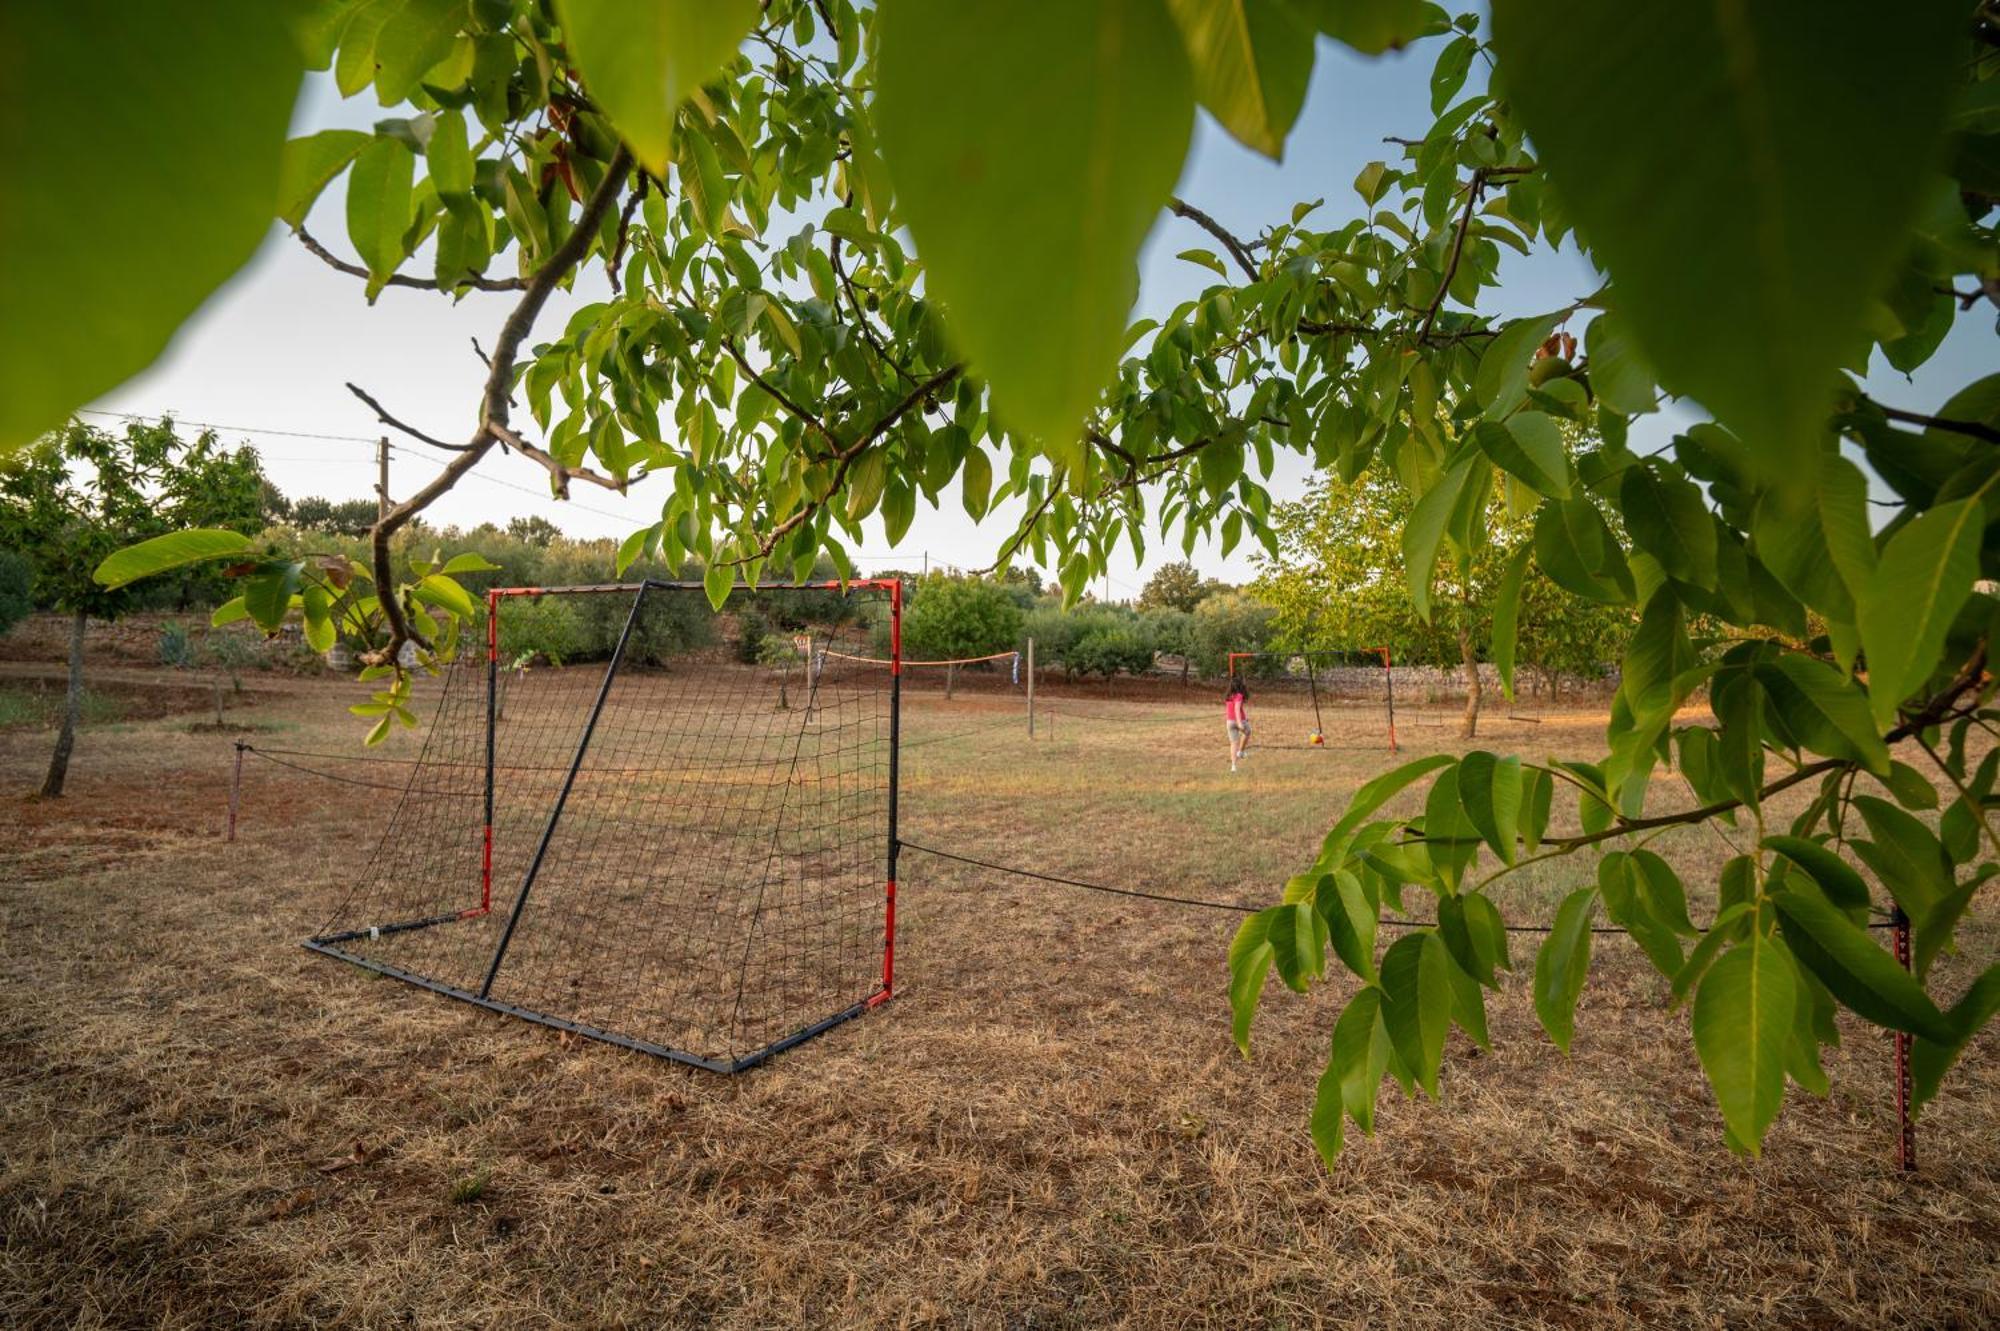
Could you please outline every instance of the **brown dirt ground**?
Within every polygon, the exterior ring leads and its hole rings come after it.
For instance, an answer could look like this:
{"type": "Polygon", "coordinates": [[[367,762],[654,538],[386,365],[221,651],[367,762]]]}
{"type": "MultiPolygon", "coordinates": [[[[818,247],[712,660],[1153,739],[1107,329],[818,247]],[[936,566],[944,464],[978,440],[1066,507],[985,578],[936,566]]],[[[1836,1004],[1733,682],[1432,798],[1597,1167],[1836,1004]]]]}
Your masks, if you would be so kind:
{"type": "MultiPolygon", "coordinates": [[[[1440,1105],[1386,1098],[1376,1139],[1354,1141],[1331,1176],[1318,1167],[1303,1124],[1341,986],[1306,999],[1270,992],[1250,1063],[1229,1045],[1223,988],[1231,916],[1052,888],[909,852],[904,861],[897,1000],[747,1075],[725,1079],[463,1007],[299,950],[367,849],[350,828],[386,794],[250,760],[240,841],[220,839],[232,739],[189,732],[197,711],[84,732],[66,801],[22,801],[46,757],[46,733],[0,733],[0,1012],[0,1323],[23,1326],[1417,1326],[1981,1327],[2000,1323],[2000,1048],[1982,1036],[1921,1124],[1919,1174],[1894,1173],[1888,1039],[1856,1025],[1830,1058],[1831,1098],[1793,1094],[1760,1162],[1728,1155],[1680,1016],[1627,944],[1604,941],[1567,1061],[1537,1031],[1519,971],[1490,1009],[1497,1050],[1484,1055],[1454,1034],[1440,1105]]],[[[1063,702],[1032,743],[1010,698],[915,693],[906,713],[904,832],[913,841],[1068,875],[1262,904],[1305,859],[1349,791],[1390,762],[1366,709],[1330,729],[1332,749],[1308,751],[1297,711],[1264,709],[1260,751],[1230,775],[1212,702],[1063,702]]],[[[347,752],[359,737],[337,681],[278,683],[248,716],[258,745],[347,752]]],[[[1494,725],[1494,748],[1588,755],[1598,721],[1494,725]]],[[[1588,865],[1522,873],[1503,900],[1512,917],[1533,921],[1588,865]]],[[[1940,981],[1955,990],[2000,950],[1989,904],[1940,981]]],[[[1657,841],[1693,881],[1728,854],[1721,829],[1657,841]]],[[[1406,750],[1455,745],[1443,714],[1405,718],[1406,750]]],[[[336,774],[372,781],[383,767],[315,761],[336,774]]]]}

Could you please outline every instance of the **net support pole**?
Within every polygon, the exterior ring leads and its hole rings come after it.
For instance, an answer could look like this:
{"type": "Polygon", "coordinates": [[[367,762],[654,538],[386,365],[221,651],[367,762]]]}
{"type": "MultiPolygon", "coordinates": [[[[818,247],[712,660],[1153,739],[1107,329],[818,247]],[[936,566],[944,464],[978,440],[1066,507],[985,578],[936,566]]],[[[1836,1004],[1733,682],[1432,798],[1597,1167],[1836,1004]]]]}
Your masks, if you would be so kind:
{"type": "Polygon", "coordinates": [[[893,993],[898,860],[901,847],[898,831],[900,744],[900,700],[902,676],[902,628],[903,586],[900,578],[890,582],[891,646],[891,670],[888,792],[883,961],[880,991],[867,1000],[870,1006],[887,1001],[893,993]]]}
{"type": "Polygon", "coordinates": [[[247,745],[245,741],[237,740],[234,745],[233,767],[227,803],[225,838],[227,842],[235,842],[239,810],[244,756],[247,745]]]}
{"type": "Polygon", "coordinates": [[[1036,680],[1035,657],[1035,640],[1030,636],[1026,643],[1026,671],[1027,731],[1030,738],[1034,738],[1036,731],[1035,706],[1035,686],[1036,680]]]}
{"type": "Polygon", "coordinates": [[[1308,670],[1309,687],[1315,719],[1314,724],[1314,733],[1323,737],[1324,731],[1320,699],[1317,687],[1317,667],[1313,657],[1309,655],[1305,658],[1308,670]]]}
{"type": "MultiPolygon", "coordinates": [[[[1898,1125],[1897,1166],[1900,1171],[1912,1172],[1916,1169],[1915,1134],[1911,1105],[1912,1097],[1912,1077],[1910,1065],[1911,1035],[1898,1030],[1893,1036],[1898,1125]]],[[[1898,905],[1892,918],[1895,956],[1898,963],[1907,971],[1912,968],[1910,919],[1898,905]]]]}
{"type": "Polygon", "coordinates": [[[554,804],[527,868],[477,995],[480,1000],[488,999],[568,799],[600,718],[638,616],[647,596],[647,584],[642,584],[622,629],[554,804]]]}
{"type": "Polygon", "coordinates": [[[1389,748],[1392,755],[1398,751],[1395,717],[1395,704],[1393,688],[1393,667],[1390,649],[1386,646],[1375,649],[1382,659],[1385,681],[1385,695],[1387,710],[1389,748]]]}
{"type": "Polygon", "coordinates": [[[483,829],[480,916],[490,913],[492,905],[492,872],[493,860],[498,674],[497,667],[498,616],[500,609],[500,597],[490,590],[487,599],[488,617],[487,683],[485,705],[485,758],[483,782],[483,829]]]}

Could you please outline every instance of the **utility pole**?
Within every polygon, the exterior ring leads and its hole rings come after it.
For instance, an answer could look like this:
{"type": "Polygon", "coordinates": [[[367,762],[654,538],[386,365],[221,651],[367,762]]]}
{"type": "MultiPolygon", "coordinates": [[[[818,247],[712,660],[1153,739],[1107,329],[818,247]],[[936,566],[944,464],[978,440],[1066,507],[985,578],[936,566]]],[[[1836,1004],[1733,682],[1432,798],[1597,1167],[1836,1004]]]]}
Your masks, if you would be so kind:
{"type": "Polygon", "coordinates": [[[390,444],[386,436],[381,436],[378,440],[378,481],[377,485],[378,501],[378,521],[387,516],[390,507],[389,486],[389,472],[390,444]]]}

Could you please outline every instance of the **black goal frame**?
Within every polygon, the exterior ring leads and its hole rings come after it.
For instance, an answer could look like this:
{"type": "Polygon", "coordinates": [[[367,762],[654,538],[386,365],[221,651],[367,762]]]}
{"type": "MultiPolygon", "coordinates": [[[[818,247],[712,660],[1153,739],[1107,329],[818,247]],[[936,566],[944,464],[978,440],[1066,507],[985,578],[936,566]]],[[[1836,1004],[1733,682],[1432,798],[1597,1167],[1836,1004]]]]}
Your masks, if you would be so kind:
{"type": "Polygon", "coordinates": [[[648,594],[661,593],[706,593],[703,581],[649,579],[639,582],[489,589],[488,593],[485,707],[484,838],[479,906],[424,917],[319,934],[301,941],[305,949],[485,1009],[663,1059],[724,1074],[743,1072],[887,1002],[894,992],[897,869],[901,843],[898,836],[901,711],[903,584],[899,577],[735,586],[731,593],[876,590],[887,593],[890,619],[887,779],[882,950],[879,981],[871,993],[757,1049],[730,1058],[718,1058],[654,1042],[495,998],[491,992],[556,831],[648,594]],[[506,598],[630,593],[633,600],[536,849],[514,894],[500,938],[477,991],[450,984],[350,950],[344,945],[392,934],[434,928],[491,914],[495,909],[492,874],[496,718],[499,683],[499,615],[506,598]]]}

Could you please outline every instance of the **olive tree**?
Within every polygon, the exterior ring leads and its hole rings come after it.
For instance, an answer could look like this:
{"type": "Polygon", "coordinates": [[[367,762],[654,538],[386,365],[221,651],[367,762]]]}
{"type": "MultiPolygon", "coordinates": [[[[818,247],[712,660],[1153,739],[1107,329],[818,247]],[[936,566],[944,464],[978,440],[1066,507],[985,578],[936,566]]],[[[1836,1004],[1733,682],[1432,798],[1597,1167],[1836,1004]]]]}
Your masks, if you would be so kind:
{"type": "MultiPolygon", "coordinates": [[[[1236,1033],[1244,1043],[1269,972],[1302,989],[1338,968],[1360,985],[1335,1027],[1314,1130],[1330,1157],[1348,1120],[1369,1128],[1382,1076],[1435,1093],[1448,1026],[1485,1038],[1482,995],[1504,969],[1504,876],[1524,861],[1592,853],[1536,964],[1537,1010],[1565,1049],[1600,912],[1672,979],[1734,1147],[1756,1152],[1790,1084],[1823,1089],[1817,1054],[1837,1007],[1913,1038],[1919,1103],[2000,1004],[2000,969],[1947,995],[1930,969],[2000,858],[1986,815],[1996,765],[1966,756],[1988,697],[2000,464],[2000,378],[1958,385],[1941,402],[1879,402],[1851,372],[1872,357],[1911,371],[1974,306],[1996,307],[1996,23],[1988,0],[1717,6],[1494,0],[1489,18],[1412,0],[741,0],[635,7],[617,0],[337,0],[290,13],[257,0],[218,0],[202,13],[83,0],[7,11],[6,49],[24,51],[10,106],[76,105],[119,133],[48,135],[15,109],[0,130],[22,188],[0,196],[0,235],[38,261],[5,269],[0,442],[19,442],[134,370],[256,243],[270,199],[300,244],[375,293],[391,284],[504,298],[470,433],[449,439],[377,402],[384,425],[446,452],[441,474],[375,524],[370,576],[391,636],[375,666],[391,709],[407,695],[401,643],[433,669],[474,607],[444,568],[393,566],[389,539],[500,448],[545,466],[553,489],[648,484],[661,516],[627,540],[623,557],[700,558],[718,602],[735,582],[847,562],[866,523],[900,540],[920,503],[954,498],[978,519],[1007,501],[995,558],[1052,569],[1066,597],[1145,536],[1276,546],[1268,482],[1281,450],[1342,476],[1392,479],[1412,500],[1398,543],[1414,614],[1432,619],[1438,569],[1484,547],[1487,495],[1510,488],[1532,533],[1509,566],[1631,615],[1602,762],[1546,765],[1487,753],[1429,758],[1364,786],[1274,907],[1250,920],[1231,951],[1236,1033]],[[1246,146],[1277,157],[1303,103],[1320,33],[1367,54],[1414,43],[1431,52],[1431,117],[1358,175],[1240,235],[1174,193],[1198,104],[1246,146]],[[1648,835],[1739,814],[1758,831],[1712,887],[1720,909],[1697,922],[1648,835]],[[1167,227],[1215,280],[1161,319],[1131,322],[1138,246],[1167,227]],[[1507,256],[1578,244],[1601,273],[1550,308],[1503,319],[1507,256]],[[280,144],[305,67],[395,110],[372,131],[330,130],[280,144]],[[1675,401],[1709,418],[1644,456],[1629,446],[1633,423],[1675,401]],[[1437,921],[1378,947],[1381,911],[1413,892],[1436,902],[1437,921]],[[538,316],[590,264],[610,289],[549,329],[538,316]],[[345,242],[314,235],[313,200],[346,176],[345,242]],[[1910,925],[1914,964],[1904,970],[1863,929],[1877,914],[1910,925]],[[1675,754],[1697,797],[1662,809],[1649,777],[1675,754]],[[1738,640],[1699,661],[1687,628],[1703,616],[1738,640]],[[1577,799],[1582,831],[1549,834],[1555,788],[1577,799]],[[121,181],[120,209],[74,210],[107,177],[121,181]],[[1677,725],[1678,708],[1705,686],[1713,724],[1677,725]],[[1422,815],[1386,816],[1389,799],[1422,783],[1422,815]],[[1802,788],[1808,808],[1778,824],[1769,801],[1802,788]],[[1590,425],[1599,443],[1571,459],[1563,427],[1590,425]],[[1892,800],[1948,805],[1936,831],[1892,800]],[[128,77],[96,79],[112,44],[128,77]]],[[[300,553],[247,560],[221,536],[182,533],[107,570],[109,581],[201,555],[248,561],[246,606],[268,626],[294,606],[324,632],[323,569],[300,553]]]]}

